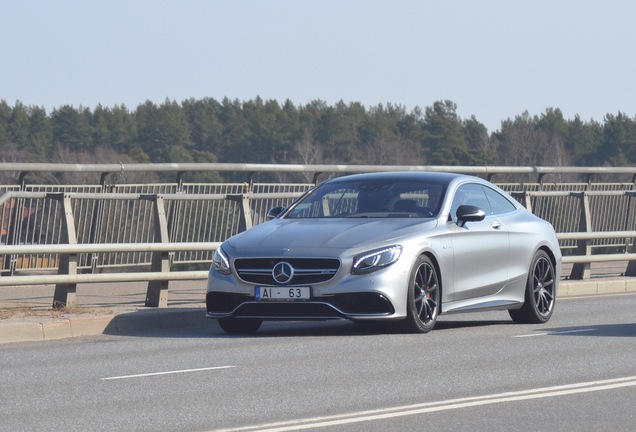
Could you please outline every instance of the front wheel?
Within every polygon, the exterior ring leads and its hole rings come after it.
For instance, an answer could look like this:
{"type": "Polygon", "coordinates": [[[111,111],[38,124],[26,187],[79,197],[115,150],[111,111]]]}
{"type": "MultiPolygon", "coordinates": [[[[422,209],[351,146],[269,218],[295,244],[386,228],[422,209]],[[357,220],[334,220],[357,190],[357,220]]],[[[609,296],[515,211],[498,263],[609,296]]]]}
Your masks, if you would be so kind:
{"type": "Polygon", "coordinates": [[[218,322],[221,328],[226,332],[232,334],[251,334],[256,332],[260,327],[263,320],[251,319],[222,318],[224,319],[218,319],[218,322]]]}
{"type": "Polygon", "coordinates": [[[403,330],[413,333],[427,333],[435,326],[440,309],[441,301],[441,288],[437,271],[435,266],[432,261],[428,256],[422,255],[416,261],[410,276],[408,289],[407,308],[407,316],[403,322],[403,330]]]}
{"type": "Polygon", "coordinates": [[[519,309],[508,311],[511,317],[516,323],[537,324],[548,322],[554,310],[556,298],[556,281],[555,268],[550,258],[545,251],[539,250],[535,255],[531,263],[527,280],[525,294],[525,300],[523,306],[519,309]]]}

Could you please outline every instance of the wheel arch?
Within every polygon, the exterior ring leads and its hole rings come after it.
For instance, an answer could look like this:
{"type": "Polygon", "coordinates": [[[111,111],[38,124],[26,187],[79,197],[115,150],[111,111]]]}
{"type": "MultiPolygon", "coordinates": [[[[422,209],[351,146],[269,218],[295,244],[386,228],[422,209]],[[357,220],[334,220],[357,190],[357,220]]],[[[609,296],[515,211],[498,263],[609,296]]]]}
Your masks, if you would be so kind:
{"type": "MultiPolygon", "coordinates": [[[[557,269],[557,262],[556,257],[551,248],[546,245],[544,245],[539,247],[537,251],[544,251],[548,256],[551,262],[555,269],[557,269]]],[[[561,275],[555,275],[555,277],[559,277],[561,275]]]]}

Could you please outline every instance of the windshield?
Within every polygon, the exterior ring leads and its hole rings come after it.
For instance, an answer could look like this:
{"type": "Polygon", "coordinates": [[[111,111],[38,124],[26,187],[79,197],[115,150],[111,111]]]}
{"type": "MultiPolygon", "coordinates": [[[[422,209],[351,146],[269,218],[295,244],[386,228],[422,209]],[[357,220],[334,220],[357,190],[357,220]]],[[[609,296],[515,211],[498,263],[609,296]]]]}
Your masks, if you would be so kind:
{"type": "Polygon", "coordinates": [[[320,186],[296,203],[284,218],[367,217],[381,218],[386,217],[435,217],[440,209],[444,186],[440,184],[414,181],[396,180],[360,180],[356,181],[326,183],[320,186]]]}

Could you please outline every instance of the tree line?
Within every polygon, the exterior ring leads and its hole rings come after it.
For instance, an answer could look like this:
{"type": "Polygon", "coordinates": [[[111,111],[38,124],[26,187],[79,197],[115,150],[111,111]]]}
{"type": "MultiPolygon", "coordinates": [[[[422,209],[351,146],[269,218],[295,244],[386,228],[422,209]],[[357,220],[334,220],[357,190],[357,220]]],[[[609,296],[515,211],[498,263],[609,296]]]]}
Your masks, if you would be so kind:
{"type": "Polygon", "coordinates": [[[458,115],[456,104],[448,100],[435,102],[429,106],[408,111],[401,105],[388,104],[366,107],[358,102],[329,104],[319,100],[301,105],[258,98],[249,101],[204,99],[189,99],[179,103],[169,100],[159,104],[148,101],[131,110],[124,106],[85,108],[66,105],[48,112],[42,107],[0,101],[0,161],[5,162],[103,163],[226,162],[235,163],[363,164],[416,165],[587,166],[628,166],[636,164],[636,118],[622,113],[606,115],[602,122],[593,120],[585,121],[578,116],[568,121],[558,108],[549,108],[539,115],[522,114],[503,120],[499,129],[491,132],[473,116],[464,120],[458,115]]]}

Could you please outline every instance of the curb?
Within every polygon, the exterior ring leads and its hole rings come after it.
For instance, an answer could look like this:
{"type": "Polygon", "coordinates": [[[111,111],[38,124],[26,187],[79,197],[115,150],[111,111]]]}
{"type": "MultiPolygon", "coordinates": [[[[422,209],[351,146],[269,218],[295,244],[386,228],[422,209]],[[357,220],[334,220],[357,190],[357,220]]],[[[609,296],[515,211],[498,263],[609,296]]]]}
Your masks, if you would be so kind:
{"type": "Polygon", "coordinates": [[[106,315],[79,315],[56,318],[47,318],[35,317],[23,320],[0,322],[0,344],[20,342],[34,342],[67,339],[82,336],[92,336],[101,334],[116,335],[134,334],[139,332],[151,330],[167,330],[203,326],[212,323],[205,318],[205,308],[168,308],[159,310],[152,310],[132,311],[106,315]]]}
{"type": "Polygon", "coordinates": [[[596,295],[617,294],[636,293],[636,278],[615,277],[617,278],[604,278],[595,280],[577,281],[570,281],[564,280],[559,283],[559,289],[557,298],[596,295]]]}

